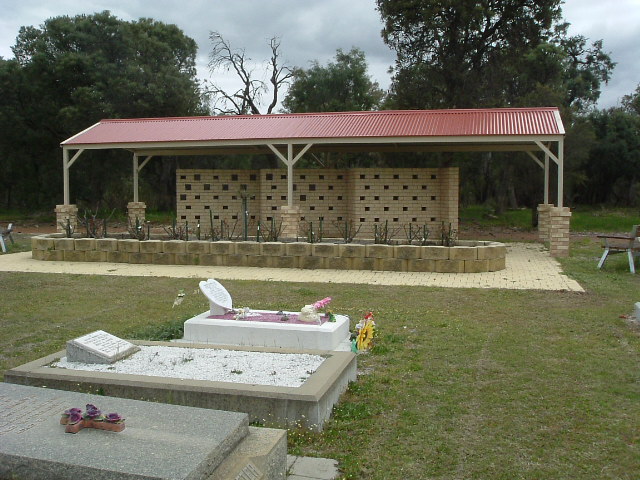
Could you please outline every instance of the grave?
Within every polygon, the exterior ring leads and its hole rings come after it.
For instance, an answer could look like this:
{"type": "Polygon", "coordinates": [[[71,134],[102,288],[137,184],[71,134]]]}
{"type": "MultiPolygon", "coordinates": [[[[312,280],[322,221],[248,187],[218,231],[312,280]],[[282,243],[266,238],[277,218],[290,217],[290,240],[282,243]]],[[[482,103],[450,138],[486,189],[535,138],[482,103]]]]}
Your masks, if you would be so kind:
{"type": "Polygon", "coordinates": [[[132,354],[140,350],[137,346],[133,344],[101,330],[99,330],[69,341],[66,346],[67,356],[68,360],[74,362],[104,364],[111,364],[132,354]]]}
{"type": "MultiPolygon", "coordinates": [[[[333,407],[351,382],[356,380],[356,356],[353,352],[308,350],[303,353],[322,355],[325,361],[298,387],[292,387],[234,383],[227,381],[194,380],[186,378],[173,378],[105,372],[94,372],[51,367],[67,354],[64,350],[6,371],[4,375],[5,382],[64,390],[87,392],[97,392],[104,395],[195,407],[248,413],[250,421],[281,427],[293,425],[320,431],[331,415],[333,407]]],[[[297,350],[271,349],[256,347],[229,347],[234,350],[265,351],[280,353],[301,353],[297,350]]],[[[136,341],[136,345],[179,347],[175,342],[136,341]]],[[[216,349],[211,345],[188,344],[189,348],[216,349]]]]}
{"type": "Polygon", "coordinates": [[[334,321],[329,321],[329,315],[319,315],[320,322],[304,322],[305,317],[298,312],[254,310],[244,309],[232,310],[232,298],[226,289],[215,280],[210,279],[199,284],[201,290],[210,302],[210,310],[187,320],[184,325],[184,336],[181,342],[236,346],[261,347],[306,350],[350,350],[349,318],[344,315],[333,315],[334,321]]]}
{"type": "Polygon", "coordinates": [[[286,470],[286,431],[249,427],[247,414],[164,404],[2,383],[0,387],[0,478],[40,479],[193,479],[284,479],[286,470]],[[77,434],[65,433],[65,427],[60,424],[61,413],[71,407],[82,407],[91,402],[109,412],[117,412],[126,418],[126,429],[119,433],[85,428],[77,434]]]}

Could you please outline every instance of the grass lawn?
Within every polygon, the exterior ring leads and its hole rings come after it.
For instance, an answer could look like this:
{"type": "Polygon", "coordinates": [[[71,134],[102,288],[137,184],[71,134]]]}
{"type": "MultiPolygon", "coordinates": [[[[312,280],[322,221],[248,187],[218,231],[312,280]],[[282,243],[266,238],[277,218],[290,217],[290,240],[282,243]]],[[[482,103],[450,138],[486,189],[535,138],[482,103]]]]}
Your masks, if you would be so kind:
{"type": "MultiPolygon", "coordinates": [[[[571,232],[620,232],[629,233],[633,224],[640,224],[640,210],[636,208],[617,208],[582,206],[572,207],[571,232]]],[[[493,211],[490,207],[479,205],[461,207],[459,213],[462,225],[471,224],[479,225],[483,227],[513,227],[523,230],[533,230],[531,223],[532,219],[532,213],[530,209],[524,209],[508,210],[497,216],[493,215],[493,211]]]]}
{"type": "MultiPolygon", "coordinates": [[[[571,257],[561,261],[566,272],[585,287],[586,293],[306,284],[270,282],[224,281],[236,304],[260,308],[297,310],[304,304],[333,295],[335,310],[349,314],[355,321],[368,310],[374,311],[380,335],[373,352],[358,357],[359,380],[352,384],[322,433],[289,430],[289,453],[338,459],[346,479],[637,479],[640,468],[640,328],[619,316],[633,312],[633,303],[640,301],[640,275],[632,276],[622,255],[609,260],[604,271],[594,269],[601,251],[598,243],[585,239],[573,244],[571,257]]],[[[137,278],[13,273],[0,273],[2,308],[0,371],[63,349],[66,340],[99,328],[125,338],[167,338],[178,334],[183,320],[208,308],[204,297],[196,293],[197,279],[137,278]],[[188,293],[180,306],[171,308],[179,289],[188,293]]]]}

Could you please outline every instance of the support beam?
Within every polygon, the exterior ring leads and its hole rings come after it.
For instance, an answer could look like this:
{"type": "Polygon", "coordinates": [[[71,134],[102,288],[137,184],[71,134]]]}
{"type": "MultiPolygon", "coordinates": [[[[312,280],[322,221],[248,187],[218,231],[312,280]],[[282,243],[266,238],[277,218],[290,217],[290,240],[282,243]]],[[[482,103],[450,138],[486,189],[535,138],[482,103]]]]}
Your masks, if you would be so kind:
{"type": "Polygon", "coordinates": [[[543,203],[545,204],[549,204],[549,174],[550,160],[549,156],[545,152],[544,171],[544,194],[543,203]]]}
{"type": "Polygon", "coordinates": [[[71,159],[68,164],[68,168],[69,166],[70,168],[77,159],[84,151],[84,149],[81,149],[77,151],[71,159]]]}
{"type": "Polygon", "coordinates": [[[287,166],[287,207],[293,207],[293,166],[296,161],[292,161],[293,153],[293,145],[289,142],[287,149],[287,155],[288,159],[287,166]]]}
{"type": "Polygon", "coordinates": [[[137,153],[133,153],[133,202],[139,202],[139,173],[144,167],[153,157],[152,154],[146,157],[140,165],[139,162],[137,153]]]}
{"type": "Polygon", "coordinates": [[[63,205],[70,205],[69,179],[69,153],[67,149],[63,149],[63,192],[64,190],[63,199],[63,205]]]}
{"type": "Polygon", "coordinates": [[[138,176],[139,170],[138,161],[138,157],[136,153],[134,153],[133,156],[133,202],[139,202],[138,185],[138,176]]]}
{"type": "MultiPolygon", "coordinates": [[[[539,141],[535,141],[536,145],[547,155],[551,158],[554,162],[559,163],[559,157],[554,154],[553,153],[548,146],[546,146],[539,141]]],[[[560,146],[561,139],[559,142],[558,142],[560,146]]],[[[560,153],[560,148],[559,151],[560,153]]]]}
{"type": "Polygon", "coordinates": [[[70,205],[69,173],[69,169],[78,158],[84,151],[84,149],[80,149],[75,153],[71,159],[69,159],[69,150],[63,148],[63,205],[70,205]]]}
{"type": "Polygon", "coordinates": [[[287,167],[287,207],[293,207],[293,167],[297,162],[314,144],[305,144],[303,148],[294,157],[293,152],[293,144],[288,142],[287,147],[287,158],[272,144],[266,144],[287,167]]]}
{"type": "Polygon", "coordinates": [[[563,157],[563,152],[564,140],[558,140],[558,158],[557,187],[557,206],[561,209],[563,206],[563,176],[564,172],[563,157]]]}
{"type": "Polygon", "coordinates": [[[545,168],[544,164],[541,162],[533,152],[527,151],[526,153],[543,169],[545,168]]]}
{"type": "Polygon", "coordinates": [[[150,155],[146,157],[144,161],[140,164],[138,168],[138,172],[140,172],[153,157],[153,155],[150,155]]]}

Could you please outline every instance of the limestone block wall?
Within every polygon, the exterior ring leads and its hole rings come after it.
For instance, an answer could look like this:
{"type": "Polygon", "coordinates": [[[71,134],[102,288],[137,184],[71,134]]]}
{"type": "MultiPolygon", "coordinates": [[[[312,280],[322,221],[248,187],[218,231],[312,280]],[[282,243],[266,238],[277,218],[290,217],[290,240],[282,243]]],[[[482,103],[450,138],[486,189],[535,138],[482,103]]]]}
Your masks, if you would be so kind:
{"type": "Polygon", "coordinates": [[[32,238],[32,257],[37,260],[60,261],[107,262],[143,264],[224,266],[352,270],[364,270],[453,273],[473,273],[503,270],[506,266],[506,246],[495,242],[460,241],[457,247],[405,245],[316,243],[296,242],[256,242],[156,240],[146,240],[105,238],[101,239],[36,236],[32,238]]]}
{"type": "MultiPolygon", "coordinates": [[[[363,225],[360,236],[372,237],[374,223],[389,222],[390,227],[400,228],[409,223],[422,225],[427,224],[432,233],[439,232],[441,222],[452,223],[452,228],[458,229],[458,201],[459,181],[458,168],[388,169],[294,169],[293,204],[300,207],[300,222],[323,222],[324,236],[338,236],[339,232],[334,223],[350,221],[363,225]]],[[[200,223],[206,229],[209,225],[209,210],[216,221],[224,219],[231,224],[242,219],[241,192],[248,192],[248,209],[250,217],[250,234],[255,235],[257,220],[269,223],[273,217],[280,222],[282,208],[288,201],[286,169],[242,170],[194,170],[178,169],[177,174],[177,214],[179,222],[200,223]]]]}
{"type": "Polygon", "coordinates": [[[210,211],[215,224],[225,219],[231,226],[237,221],[238,225],[242,225],[243,196],[247,196],[248,209],[250,213],[249,221],[255,223],[260,216],[260,199],[261,193],[259,175],[258,171],[240,170],[221,170],[199,169],[197,170],[178,170],[176,174],[177,206],[177,218],[180,223],[187,221],[194,226],[199,223],[205,228],[210,228],[210,211]]]}

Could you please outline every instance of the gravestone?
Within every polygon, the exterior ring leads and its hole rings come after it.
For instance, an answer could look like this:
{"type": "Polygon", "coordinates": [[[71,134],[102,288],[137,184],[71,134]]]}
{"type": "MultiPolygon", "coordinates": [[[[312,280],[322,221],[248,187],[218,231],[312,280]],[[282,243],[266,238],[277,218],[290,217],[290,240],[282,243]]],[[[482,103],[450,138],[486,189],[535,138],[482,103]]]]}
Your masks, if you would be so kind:
{"type": "Polygon", "coordinates": [[[228,291],[220,283],[213,279],[209,279],[206,281],[201,281],[199,284],[200,289],[210,302],[210,315],[223,315],[233,308],[232,305],[232,299],[228,291]]]}
{"type": "MultiPolygon", "coordinates": [[[[250,441],[252,428],[248,426],[248,414],[156,403],[9,384],[0,382],[0,478],[16,478],[30,480],[53,479],[119,479],[178,479],[201,480],[212,478],[283,478],[286,465],[286,450],[280,448],[270,464],[261,464],[250,452],[240,456],[242,444],[256,452],[262,452],[265,441],[250,441]],[[126,428],[118,433],[101,430],[85,429],[75,434],[65,433],[65,426],[60,424],[60,413],[71,407],[85,408],[86,403],[92,403],[107,412],[117,412],[126,419],[126,428]],[[233,475],[220,475],[221,471],[233,471],[233,475]],[[229,465],[229,459],[237,466],[229,465]]],[[[281,447],[287,447],[284,431],[265,429],[265,434],[277,433],[281,447]]]]}
{"type": "Polygon", "coordinates": [[[635,311],[634,313],[636,320],[640,322],[640,302],[636,302],[635,305],[635,311]]]}
{"type": "Polygon", "coordinates": [[[68,361],[75,362],[97,364],[111,364],[128,356],[140,350],[138,346],[117,337],[101,330],[99,330],[67,342],[66,349],[68,361]]]}

